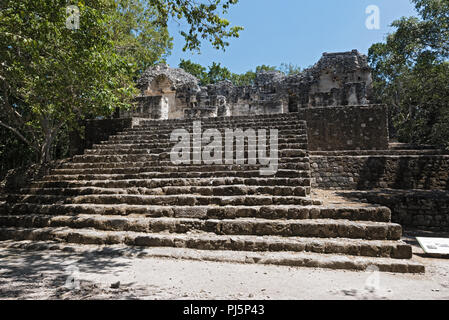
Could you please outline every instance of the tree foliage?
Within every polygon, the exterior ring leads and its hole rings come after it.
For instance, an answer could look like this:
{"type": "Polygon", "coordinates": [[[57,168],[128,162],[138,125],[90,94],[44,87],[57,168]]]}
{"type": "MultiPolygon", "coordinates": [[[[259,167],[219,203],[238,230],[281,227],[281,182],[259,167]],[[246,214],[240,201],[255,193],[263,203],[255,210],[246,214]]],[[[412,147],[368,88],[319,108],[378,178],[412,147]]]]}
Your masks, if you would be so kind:
{"type": "Polygon", "coordinates": [[[91,1],[86,6],[82,1],[78,1],[81,17],[79,30],[73,31],[66,27],[67,14],[65,1],[55,0],[26,0],[20,1],[4,0],[0,14],[0,56],[1,60],[0,73],[0,102],[2,110],[0,125],[11,130],[24,142],[37,151],[43,162],[50,159],[50,149],[58,132],[65,125],[75,126],[77,120],[93,115],[109,115],[114,108],[128,105],[134,91],[129,78],[131,64],[114,51],[114,44],[111,39],[109,26],[115,6],[113,2],[99,0],[91,1]]]}
{"type": "Polygon", "coordinates": [[[163,62],[173,46],[172,41],[173,40],[169,33],[167,28],[157,23],[158,17],[158,13],[154,6],[149,5],[149,1],[145,0],[115,0],[117,7],[114,13],[114,16],[111,22],[112,33],[112,37],[116,50],[120,55],[124,56],[136,66],[135,74],[140,74],[149,67],[159,62],[163,62]]]}
{"type": "Polygon", "coordinates": [[[228,20],[219,15],[226,14],[231,6],[237,4],[239,0],[212,0],[200,2],[192,0],[152,0],[151,3],[158,11],[158,24],[166,27],[170,18],[176,21],[186,21],[189,27],[189,31],[181,31],[181,35],[184,37],[185,41],[184,51],[189,50],[199,50],[203,39],[211,43],[214,48],[219,49],[224,49],[229,45],[228,38],[239,37],[239,33],[244,28],[240,26],[231,26],[228,20]]]}
{"type": "Polygon", "coordinates": [[[298,66],[291,63],[282,63],[279,69],[279,70],[285,74],[290,75],[300,74],[301,72],[301,68],[298,66]]]}
{"type": "Polygon", "coordinates": [[[253,84],[257,73],[267,71],[279,71],[287,75],[291,75],[300,73],[300,68],[292,64],[281,64],[280,69],[274,66],[262,65],[256,67],[255,71],[251,70],[241,74],[231,72],[228,68],[223,66],[219,63],[213,62],[212,65],[207,68],[201,65],[188,60],[181,59],[179,66],[181,68],[198,78],[201,85],[205,85],[212,84],[227,80],[232,82],[235,86],[245,86],[253,84]]]}
{"type": "Polygon", "coordinates": [[[388,36],[385,43],[376,43],[369,50],[369,59],[374,71],[374,87],[378,100],[390,106],[392,110],[392,117],[398,137],[402,142],[419,143],[428,143],[444,147],[449,146],[449,14],[449,2],[436,0],[412,0],[416,7],[419,17],[404,17],[391,24],[397,30],[388,36]]]}
{"type": "MultiPolygon", "coordinates": [[[[228,21],[220,17],[220,12],[225,12],[238,1],[211,0],[206,4],[199,4],[195,1],[173,0],[25,0],[3,0],[0,4],[0,126],[7,135],[1,135],[0,146],[18,146],[17,140],[43,162],[58,154],[55,144],[59,139],[66,139],[67,132],[78,127],[79,120],[101,116],[108,117],[118,108],[128,108],[132,103],[132,99],[137,92],[134,81],[145,68],[164,59],[171,47],[172,40],[167,30],[168,19],[184,19],[191,28],[188,34],[184,34],[186,41],[186,49],[199,50],[202,40],[209,40],[215,48],[226,48],[226,38],[238,36],[241,27],[231,27],[228,21]],[[75,30],[68,29],[66,25],[68,17],[67,4],[75,5],[79,8],[80,28],[75,30]]],[[[12,153],[3,151],[3,155],[12,153]]]]}
{"type": "Polygon", "coordinates": [[[195,63],[189,60],[184,60],[182,58],[179,64],[179,67],[183,69],[187,72],[191,74],[200,80],[201,85],[206,85],[210,83],[208,77],[208,75],[207,68],[202,66],[202,65],[195,63]]]}

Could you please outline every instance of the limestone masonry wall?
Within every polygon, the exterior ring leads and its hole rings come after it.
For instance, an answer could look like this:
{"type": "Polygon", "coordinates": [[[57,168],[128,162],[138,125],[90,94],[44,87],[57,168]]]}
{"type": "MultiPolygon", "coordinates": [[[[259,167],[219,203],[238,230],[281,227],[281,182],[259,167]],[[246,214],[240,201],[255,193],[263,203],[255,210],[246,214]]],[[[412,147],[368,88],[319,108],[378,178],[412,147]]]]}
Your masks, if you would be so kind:
{"type": "Polygon", "coordinates": [[[381,205],[389,207],[392,212],[392,221],[400,224],[404,227],[409,227],[435,231],[449,231],[449,192],[431,190],[433,191],[415,190],[377,190],[375,191],[360,191],[342,192],[341,195],[352,199],[381,205]]]}
{"type": "Polygon", "coordinates": [[[307,121],[308,129],[309,150],[313,151],[322,150],[384,150],[388,149],[388,122],[387,107],[380,105],[372,105],[368,106],[355,106],[333,107],[308,108],[299,110],[300,118],[307,121]]]}
{"type": "Polygon", "coordinates": [[[382,155],[382,153],[375,155],[362,155],[365,153],[360,151],[360,155],[329,155],[331,156],[315,155],[311,155],[312,178],[312,187],[327,189],[333,189],[352,190],[356,189],[363,190],[378,188],[407,189],[429,189],[449,190],[449,155],[382,155]]]}

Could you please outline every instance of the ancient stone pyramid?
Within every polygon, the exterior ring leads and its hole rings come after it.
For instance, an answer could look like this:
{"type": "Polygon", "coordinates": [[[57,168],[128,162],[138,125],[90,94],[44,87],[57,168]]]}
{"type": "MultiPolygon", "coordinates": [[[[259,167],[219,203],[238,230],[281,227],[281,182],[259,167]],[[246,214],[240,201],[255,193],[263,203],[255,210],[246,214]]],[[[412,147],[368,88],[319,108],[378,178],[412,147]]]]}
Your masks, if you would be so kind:
{"type": "Polygon", "coordinates": [[[107,245],[125,244],[131,246],[154,248],[167,254],[175,250],[181,258],[275,264],[295,266],[364,270],[369,266],[376,266],[382,271],[424,273],[424,266],[411,261],[412,248],[401,241],[402,226],[391,223],[391,211],[384,207],[348,207],[324,206],[321,201],[310,198],[311,177],[307,146],[307,125],[294,114],[246,116],[202,119],[202,128],[241,128],[266,129],[275,128],[279,130],[279,169],[274,176],[260,176],[259,165],[174,165],[170,160],[169,152],[174,144],[170,139],[170,133],[175,129],[192,129],[192,120],[143,121],[137,126],[118,134],[86,151],[84,155],[77,156],[18,194],[10,194],[0,206],[0,240],[25,240],[107,245]]]}

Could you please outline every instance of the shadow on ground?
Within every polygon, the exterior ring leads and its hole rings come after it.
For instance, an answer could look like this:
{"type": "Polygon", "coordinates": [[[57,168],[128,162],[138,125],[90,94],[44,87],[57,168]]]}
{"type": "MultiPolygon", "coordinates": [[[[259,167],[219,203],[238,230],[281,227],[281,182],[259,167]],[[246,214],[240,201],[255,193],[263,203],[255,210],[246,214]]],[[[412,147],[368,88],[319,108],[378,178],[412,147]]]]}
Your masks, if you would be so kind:
{"type": "Polygon", "coordinates": [[[87,281],[81,281],[80,290],[72,290],[76,285],[76,274],[78,270],[83,273],[106,274],[128,267],[129,263],[117,261],[127,261],[114,258],[129,254],[138,255],[140,248],[106,248],[84,252],[77,252],[72,248],[66,248],[62,250],[55,248],[49,252],[38,248],[30,248],[26,252],[18,246],[9,248],[1,248],[0,253],[0,299],[87,299],[94,296],[106,298],[116,295],[119,290],[122,299],[132,299],[136,298],[135,294],[127,289],[135,283],[108,286],[104,287],[87,281]],[[36,290],[40,285],[43,291],[36,290]]]}

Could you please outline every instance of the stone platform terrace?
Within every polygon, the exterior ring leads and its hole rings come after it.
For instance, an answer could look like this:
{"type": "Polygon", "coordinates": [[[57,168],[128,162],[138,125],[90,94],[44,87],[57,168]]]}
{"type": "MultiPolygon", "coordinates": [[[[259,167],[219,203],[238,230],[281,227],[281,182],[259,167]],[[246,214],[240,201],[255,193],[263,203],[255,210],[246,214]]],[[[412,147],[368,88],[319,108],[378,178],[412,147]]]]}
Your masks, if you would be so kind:
{"type": "Polygon", "coordinates": [[[341,269],[364,270],[369,266],[375,266],[385,272],[424,273],[424,266],[412,260],[412,247],[401,241],[402,229],[400,225],[391,222],[391,210],[385,207],[362,204],[340,205],[325,204],[319,199],[311,198],[311,169],[308,149],[307,126],[295,113],[285,114],[202,119],[203,130],[231,128],[279,129],[279,168],[273,176],[260,176],[260,165],[174,165],[170,159],[170,151],[174,144],[169,140],[172,130],[184,128],[192,133],[192,120],[144,120],[138,125],[120,132],[67,162],[15,194],[8,194],[0,204],[0,240],[28,240],[83,244],[112,245],[124,244],[132,247],[171,248],[183,248],[183,255],[188,259],[199,254],[203,260],[236,260],[244,262],[248,259],[258,263],[341,269]]]}

